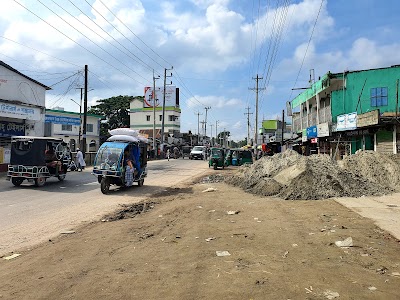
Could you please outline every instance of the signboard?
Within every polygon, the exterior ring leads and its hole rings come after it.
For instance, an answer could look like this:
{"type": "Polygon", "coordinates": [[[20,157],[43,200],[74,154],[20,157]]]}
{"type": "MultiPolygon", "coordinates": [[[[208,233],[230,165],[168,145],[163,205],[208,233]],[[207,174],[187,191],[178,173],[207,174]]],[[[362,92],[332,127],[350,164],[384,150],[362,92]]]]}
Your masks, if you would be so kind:
{"type": "Polygon", "coordinates": [[[337,116],[337,123],[336,130],[339,131],[352,130],[357,128],[357,112],[354,112],[352,113],[340,115],[337,116]]]}
{"type": "Polygon", "coordinates": [[[313,125],[315,126],[308,127],[306,130],[306,133],[307,139],[314,138],[318,137],[317,136],[317,126],[313,125]]]}
{"type": "Polygon", "coordinates": [[[318,143],[318,138],[312,138],[311,141],[311,143],[318,143]]]}
{"type": "Polygon", "coordinates": [[[21,119],[36,120],[36,121],[40,120],[40,109],[35,107],[24,106],[15,104],[7,104],[9,103],[0,102],[0,117],[4,117],[21,119]]]}
{"type": "Polygon", "coordinates": [[[264,120],[266,121],[262,121],[262,128],[268,130],[274,130],[278,129],[278,121],[276,120],[264,120]]]}
{"type": "Polygon", "coordinates": [[[317,137],[325,137],[330,136],[330,132],[329,123],[322,123],[317,125],[317,137]]]}
{"type": "Polygon", "coordinates": [[[81,123],[80,118],[69,117],[54,115],[47,115],[46,113],[45,118],[45,123],[50,123],[67,125],[71,125],[80,126],[81,123]]]}
{"type": "Polygon", "coordinates": [[[357,119],[356,123],[357,127],[364,127],[372,125],[376,125],[379,124],[379,110],[374,110],[369,112],[357,115],[357,119]]]}
{"type": "Polygon", "coordinates": [[[0,137],[13,136],[24,136],[25,134],[25,124],[21,123],[11,122],[4,121],[0,121],[0,137]]]}
{"type": "MultiPolygon", "coordinates": [[[[166,86],[165,99],[165,106],[171,106],[176,107],[177,91],[176,86],[166,86]]],[[[153,87],[145,87],[144,92],[144,97],[143,106],[144,108],[148,108],[153,107],[153,87]]],[[[156,101],[155,106],[158,107],[162,107],[163,100],[164,94],[164,88],[156,87],[155,97],[156,101]]]]}
{"type": "Polygon", "coordinates": [[[302,134],[302,142],[307,142],[307,130],[305,129],[303,129],[302,134]]]}

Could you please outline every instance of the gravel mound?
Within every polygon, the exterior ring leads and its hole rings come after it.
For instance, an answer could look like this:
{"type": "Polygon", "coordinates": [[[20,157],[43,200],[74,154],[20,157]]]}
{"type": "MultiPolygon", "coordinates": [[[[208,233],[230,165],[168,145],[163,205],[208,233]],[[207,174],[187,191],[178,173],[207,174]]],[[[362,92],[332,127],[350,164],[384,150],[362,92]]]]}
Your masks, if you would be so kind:
{"type": "Polygon", "coordinates": [[[400,181],[400,168],[393,156],[385,155],[369,151],[363,151],[347,158],[339,164],[327,155],[302,156],[293,150],[288,150],[270,157],[264,157],[253,164],[240,167],[233,176],[226,178],[226,182],[252,193],[265,196],[277,196],[289,200],[314,200],[335,197],[356,197],[387,194],[393,192],[396,186],[400,181]]]}

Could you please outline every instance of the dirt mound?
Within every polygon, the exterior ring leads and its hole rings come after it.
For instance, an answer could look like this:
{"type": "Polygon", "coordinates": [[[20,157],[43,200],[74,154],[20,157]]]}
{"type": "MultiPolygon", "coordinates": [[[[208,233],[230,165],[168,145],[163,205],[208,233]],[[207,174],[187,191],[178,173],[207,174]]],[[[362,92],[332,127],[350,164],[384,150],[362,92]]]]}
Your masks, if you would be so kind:
{"type": "Polygon", "coordinates": [[[341,162],[343,169],[368,179],[369,180],[392,188],[397,189],[400,182],[400,167],[397,161],[396,155],[390,154],[379,153],[372,151],[359,151],[353,155],[345,157],[341,162]]]}
{"type": "Polygon", "coordinates": [[[326,155],[301,156],[297,152],[289,150],[271,157],[264,157],[257,161],[253,165],[241,167],[236,174],[225,180],[230,184],[238,186],[247,191],[255,194],[267,196],[275,195],[285,199],[295,200],[296,199],[311,200],[324,199],[332,197],[358,197],[372,195],[381,195],[393,192],[393,188],[400,180],[400,175],[394,173],[400,171],[396,161],[388,156],[373,155],[375,152],[365,154],[359,153],[342,163],[343,167],[326,155]],[[383,172],[387,172],[386,176],[391,176],[391,180],[384,179],[383,172]],[[383,170],[377,172],[378,166],[386,166],[383,170]]]}

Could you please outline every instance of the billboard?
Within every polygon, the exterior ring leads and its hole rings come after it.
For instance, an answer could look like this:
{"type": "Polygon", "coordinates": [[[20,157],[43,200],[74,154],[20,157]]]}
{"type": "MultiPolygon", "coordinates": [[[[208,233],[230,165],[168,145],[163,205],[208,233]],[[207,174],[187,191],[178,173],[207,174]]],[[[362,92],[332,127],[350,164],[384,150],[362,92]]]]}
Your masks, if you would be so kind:
{"type": "Polygon", "coordinates": [[[337,125],[336,130],[339,131],[352,130],[357,128],[357,112],[354,112],[352,113],[340,115],[337,116],[337,125]]]}
{"type": "MultiPolygon", "coordinates": [[[[176,86],[173,86],[169,85],[171,86],[166,86],[165,93],[165,106],[171,106],[175,107],[177,103],[177,90],[176,86]]],[[[144,108],[148,108],[153,107],[153,87],[145,87],[144,90],[144,97],[143,106],[144,108]]],[[[158,107],[162,107],[163,100],[164,94],[164,88],[162,87],[156,87],[155,90],[155,106],[158,107]]]]}

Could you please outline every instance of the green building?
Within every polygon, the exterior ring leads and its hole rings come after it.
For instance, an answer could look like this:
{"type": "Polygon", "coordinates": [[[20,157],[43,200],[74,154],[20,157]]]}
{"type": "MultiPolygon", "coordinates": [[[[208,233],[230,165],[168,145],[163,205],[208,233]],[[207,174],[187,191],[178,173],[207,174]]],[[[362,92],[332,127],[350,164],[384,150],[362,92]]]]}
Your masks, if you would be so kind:
{"type": "Polygon", "coordinates": [[[400,135],[400,127],[397,122],[399,101],[398,90],[400,75],[400,66],[391,66],[393,67],[353,71],[345,71],[341,73],[327,73],[309,88],[292,100],[292,109],[296,111],[293,115],[293,130],[302,134],[302,141],[308,153],[325,153],[337,156],[337,158],[353,153],[360,149],[365,150],[372,150],[387,153],[396,153],[400,150],[397,146],[400,135]]]}

